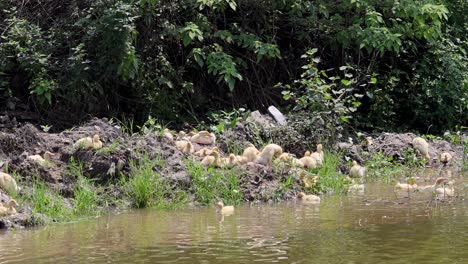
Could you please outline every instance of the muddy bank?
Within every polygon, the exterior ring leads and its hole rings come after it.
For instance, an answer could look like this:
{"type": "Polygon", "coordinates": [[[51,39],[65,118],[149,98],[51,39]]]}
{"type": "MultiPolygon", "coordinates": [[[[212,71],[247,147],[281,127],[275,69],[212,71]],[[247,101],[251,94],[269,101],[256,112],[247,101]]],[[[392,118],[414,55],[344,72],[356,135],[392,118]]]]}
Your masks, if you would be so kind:
{"type": "MultiPolygon", "coordinates": [[[[84,176],[94,181],[106,195],[119,199],[124,193],[111,185],[121,174],[128,175],[130,171],[130,160],[138,161],[144,155],[165,160],[166,166],[156,166],[152,169],[159,174],[176,189],[184,190],[191,194],[192,180],[184,160],[188,155],[182,153],[175,147],[174,142],[162,136],[161,133],[151,132],[144,135],[138,134],[126,135],[119,126],[106,119],[94,119],[84,125],[58,133],[46,133],[29,124],[23,124],[10,131],[0,132],[0,161],[4,168],[13,173],[21,188],[19,195],[29,192],[33,181],[36,177],[46,182],[47,186],[56,191],[65,198],[67,206],[71,206],[69,199],[73,198],[77,178],[70,170],[71,160],[82,165],[84,176]],[[99,150],[76,150],[73,145],[78,139],[98,133],[105,146],[99,150]],[[51,159],[52,166],[44,167],[27,159],[28,155],[43,154],[46,150],[55,154],[51,159]]],[[[279,199],[291,199],[304,188],[295,171],[288,167],[277,169],[254,164],[236,167],[236,173],[239,177],[240,189],[246,201],[275,201],[279,199]],[[282,184],[292,176],[294,182],[286,189],[282,190],[282,184]]],[[[231,153],[235,150],[242,150],[249,141],[261,148],[260,141],[267,142],[267,138],[259,139],[259,131],[264,138],[276,134],[270,140],[283,146],[285,151],[301,156],[305,150],[314,149],[315,145],[306,140],[302,141],[295,139],[289,142],[287,138],[294,138],[300,133],[292,127],[287,128],[276,126],[265,127],[253,126],[254,122],[243,122],[219,136],[217,143],[223,154],[231,153]],[[283,140],[278,139],[282,132],[284,135],[283,140]],[[253,131],[252,127],[258,130],[253,131]]],[[[335,151],[343,151],[343,165],[339,167],[342,173],[347,174],[348,168],[345,157],[358,160],[363,163],[376,152],[381,152],[403,162],[404,152],[411,147],[410,143],[415,134],[403,134],[384,133],[379,135],[374,135],[374,144],[365,147],[356,140],[354,144],[343,142],[326,147],[335,151]]],[[[0,228],[4,228],[42,224],[53,220],[39,214],[34,214],[29,206],[20,206],[16,215],[0,219],[0,228]]],[[[450,152],[455,158],[453,164],[459,164],[463,153],[463,148],[442,140],[431,142],[430,153],[434,159],[430,162],[436,165],[439,152],[450,152]]],[[[4,204],[12,198],[0,189],[0,200],[4,204]]],[[[203,146],[195,144],[196,151],[203,146]]],[[[194,199],[192,195],[188,195],[190,199],[194,199]]]]}

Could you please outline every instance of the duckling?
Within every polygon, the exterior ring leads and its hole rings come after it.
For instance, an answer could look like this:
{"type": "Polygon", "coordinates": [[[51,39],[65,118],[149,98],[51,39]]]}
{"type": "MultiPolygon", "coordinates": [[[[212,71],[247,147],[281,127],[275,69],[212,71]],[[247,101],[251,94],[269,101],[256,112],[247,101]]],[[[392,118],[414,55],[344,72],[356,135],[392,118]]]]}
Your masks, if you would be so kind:
{"type": "Polygon", "coordinates": [[[257,157],[258,156],[260,155],[260,151],[252,144],[249,143],[248,147],[245,149],[244,150],[242,156],[246,158],[248,162],[254,162],[257,157]]]}
{"type": "Polygon", "coordinates": [[[309,156],[305,156],[299,159],[299,160],[303,165],[303,167],[308,168],[316,168],[317,166],[317,160],[309,156]]]}
{"type": "MultiPolygon", "coordinates": [[[[418,187],[418,190],[422,191],[429,190],[435,191],[437,186],[438,186],[442,183],[447,181],[449,179],[442,177],[437,177],[433,185],[424,186],[418,187]]],[[[450,171],[449,172],[450,174],[450,171]]]]}
{"type": "Polygon", "coordinates": [[[435,193],[440,197],[440,196],[445,197],[452,197],[454,196],[454,192],[453,181],[447,181],[447,179],[444,179],[443,183],[447,183],[448,186],[445,185],[445,184],[441,187],[435,189],[435,193]]]}
{"type": "Polygon", "coordinates": [[[321,200],[320,196],[315,195],[311,194],[312,195],[307,195],[303,192],[300,192],[297,197],[302,200],[304,201],[320,203],[321,200]]]}
{"type": "Polygon", "coordinates": [[[16,182],[12,176],[6,173],[0,172],[0,188],[10,194],[14,194],[19,190],[16,182]]]}
{"type": "Polygon", "coordinates": [[[191,142],[182,140],[183,141],[177,141],[175,142],[177,149],[179,149],[182,153],[189,154],[193,153],[194,151],[194,147],[192,143],[191,142]]]}
{"type": "Polygon", "coordinates": [[[228,157],[223,159],[222,161],[223,167],[226,167],[231,168],[238,165],[238,162],[236,158],[236,155],[230,153],[228,157]]]}
{"type": "Polygon", "coordinates": [[[263,150],[262,151],[262,152],[265,151],[273,150],[274,152],[274,157],[279,157],[283,152],[282,148],[280,148],[282,147],[276,144],[267,144],[269,145],[265,146],[263,150]]]}
{"type": "Polygon", "coordinates": [[[287,162],[291,161],[293,157],[289,153],[285,152],[286,153],[282,153],[279,157],[278,159],[283,162],[287,162]]]}
{"type": "Polygon", "coordinates": [[[221,161],[219,153],[216,151],[215,151],[209,156],[205,156],[201,162],[201,165],[207,167],[221,167],[222,165],[222,161],[221,161]]]}
{"type": "Polygon", "coordinates": [[[350,170],[349,175],[350,177],[359,178],[364,177],[365,175],[366,170],[365,167],[358,165],[357,161],[353,160],[353,165],[350,170]]]}
{"type": "Polygon", "coordinates": [[[198,151],[194,153],[194,155],[199,157],[203,157],[207,156],[207,151],[208,153],[209,149],[205,147],[203,148],[198,151]]]}
{"type": "Polygon", "coordinates": [[[216,203],[216,211],[221,213],[222,214],[232,214],[234,211],[234,206],[224,206],[224,203],[222,201],[218,201],[220,202],[216,203]]]}
{"type": "Polygon", "coordinates": [[[309,188],[311,188],[317,184],[318,178],[316,175],[306,172],[308,171],[303,170],[299,173],[299,177],[300,181],[304,184],[304,187],[309,188]]]}
{"type": "Polygon", "coordinates": [[[348,192],[356,192],[360,193],[364,192],[365,188],[365,185],[363,184],[353,184],[348,187],[348,192]]]}
{"type": "Polygon", "coordinates": [[[415,137],[412,142],[413,148],[417,149],[429,162],[430,158],[429,149],[429,145],[426,141],[426,140],[420,137],[415,137]]]}
{"type": "Polygon", "coordinates": [[[0,207],[0,217],[9,215],[13,215],[17,213],[16,209],[14,208],[19,205],[18,204],[14,199],[11,199],[7,204],[8,207],[4,207],[2,204],[0,207]]]}
{"type": "Polygon", "coordinates": [[[52,156],[54,156],[56,155],[48,151],[46,151],[43,155],[43,157],[39,155],[35,155],[27,156],[27,160],[33,161],[41,166],[45,167],[49,165],[52,156]]]}
{"type": "MultiPolygon", "coordinates": [[[[323,150],[323,148],[322,144],[319,144],[318,143],[316,152],[313,153],[309,155],[309,156],[313,158],[317,161],[317,165],[321,166],[323,162],[324,154],[322,148],[323,150]]],[[[307,151],[306,154],[308,154],[307,151]]]]}
{"type": "Polygon", "coordinates": [[[236,158],[236,160],[239,165],[243,165],[248,163],[248,159],[245,157],[241,155],[237,155],[236,158]]]}
{"type": "Polygon", "coordinates": [[[100,140],[100,138],[98,134],[96,134],[92,137],[88,137],[82,138],[75,142],[74,147],[76,149],[85,149],[83,150],[92,149],[99,149],[103,147],[103,143],[100,140]]]}
{"type": "Polygon", "coordinates": [[[274,148],[267,148],[263,149],[260,155],[255,159],[255,163],[258,164],[260,164],[266,166],[270,166],[274,155],[276,153],[274,148]]]}
{"type": "Polygon", "coordinates": [[[441,153],[440,157],[440,161],[445,165],[443,166],[447,166],[447,165],[452,159],[453,158],[451,154],[447,152],[443,152],[445,153],[441,153]]]}
{"type": "Polygon", "coordinates": [[[174,139],[174,137],[170,130],[167,128],[166,127],[163,131],[163,137],[172,142],[174,139]]]}
{"type": "Polygon", "coordinates": [[[207,131],[201,131],[191,137],[190,140],[191,142],[204,145],[210,145],[215,144],[216,140],[216,136],[212,133],[210,133],[207,131]]]}
{"type": "Polygon", "coordinates": [[[291,163],[291,164],[293,167],[297,167],[301,168],[305,167],[304,163],[298,159],[296,158],[292,158],[291,163]]]}
{"type": "Polygon", "coordinates": [[[404,183],[397,182],[394,188],[396,190],[400,190],[409,191],[416,190],[418,187],[416,183],[410,183],[412,184],[404,183]]]}

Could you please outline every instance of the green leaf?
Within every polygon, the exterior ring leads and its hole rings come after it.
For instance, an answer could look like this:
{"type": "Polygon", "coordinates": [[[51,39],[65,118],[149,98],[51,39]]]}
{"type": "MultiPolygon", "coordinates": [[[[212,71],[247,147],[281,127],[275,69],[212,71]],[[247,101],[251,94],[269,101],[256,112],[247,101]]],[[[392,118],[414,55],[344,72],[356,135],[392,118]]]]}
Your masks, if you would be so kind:
{"type": "Polygon", "coordinates": [[[343,85],[348,86],[352,83],[348,80],[344,79],[343,80],[342,78],[341,82],[343,85]]]}

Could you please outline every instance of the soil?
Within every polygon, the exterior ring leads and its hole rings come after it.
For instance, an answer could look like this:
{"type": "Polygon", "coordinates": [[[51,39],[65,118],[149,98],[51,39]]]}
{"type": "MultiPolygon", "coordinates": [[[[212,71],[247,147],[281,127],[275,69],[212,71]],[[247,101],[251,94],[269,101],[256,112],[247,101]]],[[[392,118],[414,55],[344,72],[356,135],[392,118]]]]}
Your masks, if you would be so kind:
{"type": "MultiPolygon", "coordinates": [[[[66,199],[72,198],[76,179],[68,170],[71,158],[83,165],[83,172],[86,177],[93,179],[112,195],[120,195],[117,191],[104,187],[113,179],[113,175],[128,174],[130,167],[129,160],[139,160],[144,154],[152,158],[159,156],[165,160],[167,165],[162,168],[153,168],[177,187],[187,190],[191,185],[191,178],[183,161],[186,155],[177,150],[173,142],[155,133],[128,135],[124,134],[119,126],[106,119],[93,119],[84,125],[58,133],[46,133],[28,123],[0,132],[0,164],[10,172],[14,171],[22,192],[27,192],[34,178],[38,177],[45,181],[50,188],[58,191],[66,199]],[[103,153],[92,150],[75,150],[73,144],[77,139],[98,134],[106,147],[115,144],[113,149],[103,153]],[[27,159],[27,155],[42,154],[46,151],[50,151],[55,154],[52,158],[53,167],[44,168],[27,159]],[[116,172],[109,170],[114,167],[116,172]]],[[[283,191],[280,186],[292,173],[287,169],[280,171],[256,164],[250,163],[239,169],[240,186],[246,200],[251,201],[274,201],[278,199],[289,199],[294,197],[300,187],[298,179],[293,187],[283,191]]],[[[360,154],[364,151],[371,152],[381,151],[389,156],[403,157],[403,152],[409,147],[412,140],[416,135],[409,133],[401,134],[383,133],[376,136],[373,144],[365,148],[358,144],[341,144],[347,155],[362,162],[364,161],[360,154]]],[[[255,135],[251,134],[245,123],[239,123],[237,126],[219,136],[217,146],[226,153],[233,149],[241,150],[249,142],[258,143],[254,141],[255,135]]],[[[6,228],[26,226],[47,222],[46,217],[36,214],[32,214],[31,208],[19,207],[18,214],[0,219],[0,228],[6,228]]],[[[461,160],[463,150],[461,146],[456,146],[444,140],[431,142],[430,155],[436,159],[441,152],[450,152],[456,159],[461,160]]],[[[0,200],[4,204],[12,198],[0,189],[0,200]]],[[[300,152],[311,147],[306,145],[296,146],[300,152]]],[[[196,151],[203,147],[195,144],[196,151]]],[[[342,172],[346,173],[347,168],[343,167],[342,172]]]]}

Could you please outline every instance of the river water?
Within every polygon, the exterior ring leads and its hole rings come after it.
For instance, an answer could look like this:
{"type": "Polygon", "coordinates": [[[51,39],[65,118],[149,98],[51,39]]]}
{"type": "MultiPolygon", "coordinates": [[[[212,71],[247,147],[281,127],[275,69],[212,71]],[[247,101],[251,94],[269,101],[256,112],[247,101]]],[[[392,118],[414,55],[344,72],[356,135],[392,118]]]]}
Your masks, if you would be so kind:
{"type": "MultiPolygon", "coordinates": [[[[65,224],[0,233],[0,263],[254,263],[460,263],[468,263],[468,201],[461,197],[442,202],[436,202],[428,195],[414,195],[409,199],[394,193],[391,186],[382,184],[369,184],[363,194],[324,196],[320,205],[306,204],[294,201],[271,205],[263,204],[238,206],[232,215],[222,216],[216,213],[214,208],[183,209],[174,211],[138,210],[65,224]]],[[[463,195],[466,189],[461,183],[458,191],[463,195]]]]}

